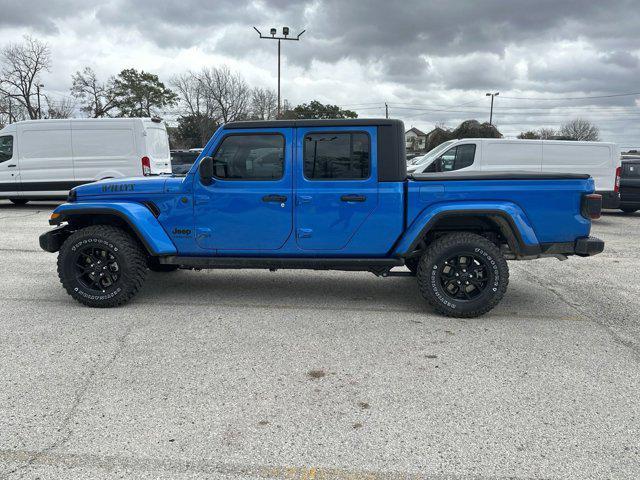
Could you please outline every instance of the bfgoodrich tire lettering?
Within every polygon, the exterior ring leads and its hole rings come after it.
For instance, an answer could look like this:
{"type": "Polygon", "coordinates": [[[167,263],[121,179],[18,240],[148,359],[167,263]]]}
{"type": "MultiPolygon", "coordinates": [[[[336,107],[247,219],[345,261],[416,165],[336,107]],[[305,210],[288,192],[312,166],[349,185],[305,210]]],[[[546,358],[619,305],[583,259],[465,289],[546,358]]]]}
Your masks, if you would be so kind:
{"type": "Polygon", "coordinates": [[[136,294],[142,285],[147,273],[146,254],[135,239],[122,229],[106,225],[97,225],[84,228],[74,233],[65,240],[58,255],[58,274],[61,282],[68,294],[81,303],[93,307],[114,307],[124,304],[136,294]]]}
{"type": "Polygon", "coordinates": [[[433,242],[421,257],[417,274],[419,289],[424,298],[439,312],[448,316],[467,318],[479,316],[489,311],[499,303],[507,289],[509,275],[507,262],[497,246],[482,236],[470,233],[453,233],[444,236],[433,242]]]}

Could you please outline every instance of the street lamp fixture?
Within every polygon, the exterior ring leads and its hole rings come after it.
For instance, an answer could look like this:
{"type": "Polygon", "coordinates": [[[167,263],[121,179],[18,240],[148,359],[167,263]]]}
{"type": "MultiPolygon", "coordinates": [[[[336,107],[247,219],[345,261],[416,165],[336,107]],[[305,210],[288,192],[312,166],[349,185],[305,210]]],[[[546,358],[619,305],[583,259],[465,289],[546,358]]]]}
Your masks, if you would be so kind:
{"type": "Polygon", "coordinates": [[[490,117],[489,124],[492,125],[492,118],[493,110],[494,98],[499,95],[499,92],[494,92],[496,93],[486,93],[486,96],[491,97],[490,117]]]}
{"type": "Polygon", "coordinates": [[[290,31],[290,27],[282,27],[282,36],[277,36],[277,28],[270,28],[270,36],[265,36],[254,26],[254,30],[259,34],[260,39],[278,40],[278,73],[277,102],[277,110],[278,118],[281,114],[281,50],[281,40],[299,41],[301,36],[307,30],[303,30],[295,37],[289,37],[290,31]]]}

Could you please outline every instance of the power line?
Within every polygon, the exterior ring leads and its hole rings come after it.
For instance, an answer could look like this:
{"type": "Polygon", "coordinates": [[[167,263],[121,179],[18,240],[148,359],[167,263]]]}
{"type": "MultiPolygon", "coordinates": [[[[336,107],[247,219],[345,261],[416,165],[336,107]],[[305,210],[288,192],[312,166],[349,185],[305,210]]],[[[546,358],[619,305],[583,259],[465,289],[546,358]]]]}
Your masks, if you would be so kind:
{"type": "Polygon", "coordinates": [[[527,100],[531,100],[535,101],[539,100],[543,101],[562,100],[575,100],[590,99],[609,98],[629,96],[639,96],[640,92],[633,92],[627,93],[605,95],[595,96],[571,97],[550,97],[546,98],[542,97],[519,97],[503,96],[502,98],[510,99],[527,100]]]}

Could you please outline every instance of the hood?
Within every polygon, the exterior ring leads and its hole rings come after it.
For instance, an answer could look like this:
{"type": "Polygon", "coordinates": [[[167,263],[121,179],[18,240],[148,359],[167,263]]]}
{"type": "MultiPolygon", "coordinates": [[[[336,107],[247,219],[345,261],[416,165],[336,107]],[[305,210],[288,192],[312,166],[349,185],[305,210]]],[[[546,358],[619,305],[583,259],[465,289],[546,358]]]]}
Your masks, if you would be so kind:
{"type": "Polygon", "coordinates": [[[154,176],[156,177],[136,177],[128,178],[108,179],[86,184],[76,187],[72,190],[72,194],[78,197],[83,196],[104,196],[115,195],[124,196],[142,194],[149,194],[162,193],[166,192],[165,186],[168,181],[172,183],[172,179],[181,181],[183,179],[175,179],[168,177],[154,176]]]}

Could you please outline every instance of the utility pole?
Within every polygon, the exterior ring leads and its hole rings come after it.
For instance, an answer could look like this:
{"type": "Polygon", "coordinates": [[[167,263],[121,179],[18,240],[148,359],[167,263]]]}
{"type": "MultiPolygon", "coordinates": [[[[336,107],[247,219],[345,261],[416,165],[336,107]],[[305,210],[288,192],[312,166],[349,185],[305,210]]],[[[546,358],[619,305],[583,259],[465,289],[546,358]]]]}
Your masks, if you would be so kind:
{"type": "Polygon", "coordinates": [[[490,96],[491,98],[490,117],[489,124],[492,125],[492,117],[493,111],[494,97],[499,95],[499,92],[494,92],[496,93],[486,93],[486,96],[490,96]]]}
{"type": "Polygon", "coordinates": [[[301,35],[307,30],[303,30],[294,38],[289,38],[288,36],[290,31],[289,27],[282,27],[282,34],[284,36],[277,37],[277,28],[270,28],[270,36],[265,36],[254,26],[254,30],[259,34],[260,39],[278,40],[278,58],[277,71],[278,75],[277,88],[277,114],[279,118],[281,114],[281,41],[286,40],[295,41],[299,41],[301,35]]]}
{"type": "Polygon", "coordinates": [[[389,110],[388,105],[385,101],[385,118],[389,119],[389,110]]]}
{"type": "Polygon", "coordinates": [[[40,92],[40,88],[44,88],[44,85],[42,84],[37,84],[36,87],[37,91],[37,95],[38,115],[38,119],[40,119],[42,118],[41,113],[41,109],[40,92]]]}

